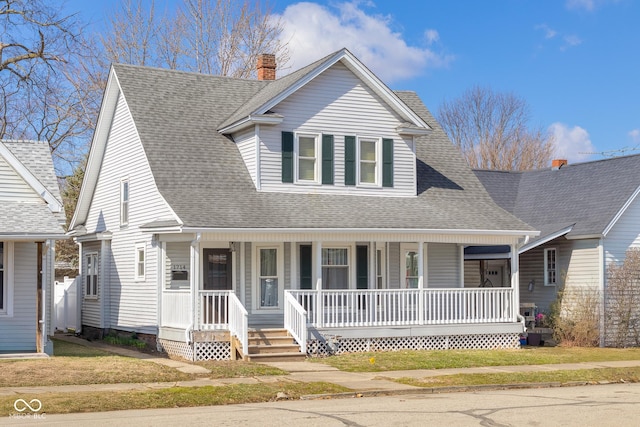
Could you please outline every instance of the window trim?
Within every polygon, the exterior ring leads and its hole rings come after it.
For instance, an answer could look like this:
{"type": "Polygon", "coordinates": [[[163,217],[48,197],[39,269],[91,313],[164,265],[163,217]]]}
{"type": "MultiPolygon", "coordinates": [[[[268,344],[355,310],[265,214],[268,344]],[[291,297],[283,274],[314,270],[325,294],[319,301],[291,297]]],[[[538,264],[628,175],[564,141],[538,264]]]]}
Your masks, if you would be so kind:
{"type": "Polygon", "coordinates": [[[253,260],[254,267],[252,273],[252,283],[253,281],[252,291],[253,309],[260,312],[269,311],[273,312],[274,310],[283,311],[284,307],[284,271],[285,267],[284,262],[284,245],[281,243],[266,243],[255,244],[253,250],[253,260]],[[260,277],[260,249],[276,249],[278,290],[278,304],[275,306],[267,306],[263,307],[260,303],[260,277]]]}
{"type": "MultiPolygon", "coordinates": [[[[321,248],[322,253],[320,257],[321,261],[320,269],[322,272],[322,290],[330,290],[357,289],[357,281],[356,272],[355,245],[349,244],[335,244],[333,245],[323,245],[321,248]],[[325,283],[324,266],[325,268],[323,252],[327,249],[344,249],[348,252],[346,256],[347,262],[347,266],[346,264],[348,282],[346,288],[334,289],[329,289],[325,287],[325,283]]],[[[328,267],[332,267],[330,264],[328,267]]]]}
{"type": "Polygon", "coordinates": [[[544,267],[544,286],[556,286],[558,282],[558,251],[556,247],[550,247],[544,249],[544,257],[543,261],[544,267]],[[552,251],[554,252],[554,268],[550,270],[548,263],[548,253],[552,251]],[[550,271],[554,271],[554,282],[549,282],[548,278],[548,274],[550,271]]]}
{"type": "Polygon", "coordinates": [[[99,296],[99,253],[96,251],[93,251],[84,253],[84,266],[85,272],[83,276],[84,288],[84,299],[97,300],[99,296]],[[90,290],[89,285],[87,278],[89,277],[89,266],[90,264],[94,270],[95,268],[95,286],[92,288],[95,288],[95,293],[88,291],[90,290]],[[87,262],[86,261],[88,257],[93,257],[93,263],[87,262]]]}
{"type": "Polygon", "coordinates": [[[129,224],[129,220],[130,190],[130,183],[129,178],[123,178],[120,182],[120,225],[125,226],[129,224]],[[126,200],[125,197],[125,185],[126,187],[126,200]]]}
{"type": "MultiPolygon", "coordinates": [[[[322,133],[310,132],[294,132],[294,184],[311,185],[320,185],[322,181],[322,147],[321,143],[322,137],[322,133]],[[310,180],[300,179],[299,175],[300,171],[300,163],[301,157],[299,153],[299,142],[301,137],[309,137],[314,139],[314,150],[315,154],[314,161],[315,161],[314,168],[314,179],[310,180]]],[[[305,157],[302,159],[310,159],[309,157],[305,157]]]]}
{"type": "Polygon", "coordinates": [[[0,272],[2,274],[3,282],[3,287],[2,292],[4,293],[3,297],[4,305],[0,310],[0,317],[13,317],[14,313],[13,295],[14,275],[13,271],[14,257],[14,242],[10,241],[0,241],[3,245],[2,258],[2,262],[3,268],[0,272]]]}
{"type": "Polygon", "coordinates": [[[146,243],[137,243],[135,246],[134,271],[134,281],[145,281],[146,265],[146,243]],[[140,252],[142,252],[142,275],[139,274],[140,261],[139,256],[140,252]]]}
{"type": "MultiPolygon", "coordinates": [[[[356,137],[356,185],[364,187],[382,187],[382,138],[380,137],[362,135],[356,137]],[[361,155],[362,151],[361,146],[364,141],[369,142],[375,142],[375,161],[373,162],[375,165],[375,180],[373,183],[369,182],[363,182],[361,178],[361,166],[363,162],[361,155]]],[[[367,161],[365,162],[372,163],[371,161],[367,161]]]]}

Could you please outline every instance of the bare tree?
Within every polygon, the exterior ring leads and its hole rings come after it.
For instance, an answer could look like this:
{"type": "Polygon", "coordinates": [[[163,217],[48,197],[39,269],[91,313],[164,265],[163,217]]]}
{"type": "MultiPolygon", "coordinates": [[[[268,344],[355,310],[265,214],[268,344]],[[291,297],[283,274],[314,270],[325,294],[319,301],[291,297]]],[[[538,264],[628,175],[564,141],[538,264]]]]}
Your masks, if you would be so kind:
{"type": "Polygon", "coordinates": [[[82,30],[74,15],[64,15],[60,5],[53,6],[41,0],[0,0],[0,24],[2,28],[2,40],[0,44],[0,92],[2,96],[0,104],[0,138],[45,140],[49,142],[57,169],[61,167],[61,161],[73,161],[77,159],[75,147],[89,132],[88,122],[83,119],[82,101],[69,83],[66,72],[67,67],[75,61],[75,55],[83,51],[82,30]]]}
{"type": "Polygon", "coordinates": [[[640,248],[630,248],[626,252],[624,261],[620,264],[612,263],[607,266],[607,277],[605,323],[607,329],[606,344],[616,347],[636,346],[640,345],[640,248]]]}
{"type": "Polygon", "coordinates": [[[529,170],[548,166],[553,153],[553,136],[541,128],[530,127],[528,123],[530,118],[529,107],[525,100],[510,93],[497,93],[488,88],[474,87],[466,92],[459,98],[442,104],[439,109],[438,119],[444,130],[455,145],[461,150],[471,167],[485,169],[516,170],[529,170]]]}
{"type": "Polygon", "coordinates": [[[254,3],[250,0],[184,0],[175,11],[166,10],[161,14],[157,14],[153,0],[148,6],[141,0],[126,0],[110,19],[108,33],[101,39],[109,61],[141,65],[149,65],[240,78],[256,77],[255,64],[260,53],[274,53],[281,68],[289,61],[287,45],[281,41],[282,25],[259,0],[254,3]]]}

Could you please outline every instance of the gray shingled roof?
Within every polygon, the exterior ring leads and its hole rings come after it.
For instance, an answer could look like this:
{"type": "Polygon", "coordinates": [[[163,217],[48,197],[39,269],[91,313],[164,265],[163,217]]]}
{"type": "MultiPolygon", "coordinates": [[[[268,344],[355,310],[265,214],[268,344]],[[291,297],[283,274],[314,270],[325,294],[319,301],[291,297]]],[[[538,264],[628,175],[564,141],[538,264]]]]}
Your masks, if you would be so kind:
{"type": "MultiPolygon", "coordinates": [[[[63,234],[64,232],[60,224],[63,213],[57,214],[50,211],[45,202],[39,203],[28,203],[9,201],[2,201],[2,208],[0,212],[0,234],[15,234],[19,235],[36,234],[63,234]]],[[[46,142],[28,141],[1,141],[31,173],[48,189],[57,200],[61,201],[60,193],[56,176],[54,170],[49,146],[46,142]]]]}
{"type": "Polygon", "coordinates": [[[493,201],[415,93],[399,91],[398,96],[434,129],[428,136],[417,138],[418,172],[418,197],[367,197],[363,196],[272,193],[257,192],[236,145],[215,130],[264,87],[263,82],[242,80],[126,65],[115,65],[114,69],[124,96],[131,112],[160,192],[186,226],[221,228],[393,228],[424,229],[532,230],[529,226],[500,208],[493,201]]]}
{"type": "Polygon", "coordinates": [[[633,155],[583,163],[566,165],[557,170],[545,169],[522,172],[513,172],[478,170],[474,171],[478,177],[498,204],[535,228],[541,231],[541,238],[573,225],[572,229],[566,236],[578,236],[602,234],[605,229],[634,192],[640,185],[640,155],[633,155]]]}

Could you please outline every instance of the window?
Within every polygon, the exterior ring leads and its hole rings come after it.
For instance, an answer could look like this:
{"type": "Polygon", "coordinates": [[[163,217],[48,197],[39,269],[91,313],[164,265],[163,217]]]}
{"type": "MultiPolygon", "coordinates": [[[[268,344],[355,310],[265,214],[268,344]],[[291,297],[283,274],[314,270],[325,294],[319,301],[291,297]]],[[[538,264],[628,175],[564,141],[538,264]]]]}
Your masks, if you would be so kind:
{"type": "Polygon", "coordinates": [[[139,281],[144,280],[145,276],[145,244],[138,244],[135,251],[136,255],[135,262],[135,280],[139,281]]]}
{"type": "Polygon", "coordinates": [[[384,262],[385,262],[384,250],[377,247],[376,252],[376,285],[377,289],[383,289],[385,286],[384,274],[385,268],[384,262]]]}
{"type": "Polygon", "coordinates": [[[4,243],[0,241],[0,313],[5,313],[7,310],[6,304],[7,306],[7,291],[5,283],[5,272],[4,243]]]}
{"type": "Polygon", "coordinates": [[[318,166],[319,164],[318,145],[319,140],[318,135],[306,134],[297,134],[296,146],[297,162],[297,173],[296,178],[297,182],[304,182],[315,183],[319,182],[318,176],[319,174],[318,166]]]}
{"type": "Polygon", "coordinates": [[[129,218],[129,183],[128,179],[121,180],[121,193],[120,216],[120,221],[121,225],[127,225],[129,218]]]}
{"type": "Polygon", "coordinates": [[[405,288],[418,288],[419,275],[418,272],[418,263],[419,263],[417,251],[410,250],[405,252],[405,288]]]}
{"type": "Polygon", "coordinates": [[[85,285],[85,296],[92,298],[97,298],[98,294],[98,253],[91,253],[86,255],[86,263],[85,270],[86,268],[85,285]]]}
{"type": "Polygon", "coordinates": [[[545,282],[545,286],[555,286],[557,283],[557,252],[556,248],[548,248],[544,250],[544,268],[545,282]]]}
{"type": "Polygon", "coordinates": [[[349,289],[349,273],[348,252],[348,248],[323,248],[322,251],[322,285],[323,289],[349,289]]]}
{"type": "Polygon", "coordinates": [[[359,184],[365,184],[378,185],[378,169],[379,171],[378,163],[379,159],[378,146],[378,139],[359,139],[359,184]]]}
{"type": "Polygon", "coordinates": [[[278,298],[279,294],[278,273],[278,265],[277,248],[259,248],[259,262],[260,304],[261,307],[278,307],[279,303],[278,298]]]}

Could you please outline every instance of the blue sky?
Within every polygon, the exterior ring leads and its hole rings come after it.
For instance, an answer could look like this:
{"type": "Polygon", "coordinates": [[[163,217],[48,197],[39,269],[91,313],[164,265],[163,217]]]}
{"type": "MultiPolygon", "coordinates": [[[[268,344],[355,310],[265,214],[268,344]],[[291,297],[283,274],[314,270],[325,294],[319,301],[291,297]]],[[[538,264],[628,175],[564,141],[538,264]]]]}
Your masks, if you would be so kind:
{"type": "MultiPolygon", "coordinates": [[[[272,11],[280,17],[290,40],[291,71],[345,46],[393,89],[415,90],[434,114],[443,101],[454,99],[474,85],[486,86],[500,92],[511,92],[525,99],[531,108],[531,124],[548,129],[556,135],[556,158],[568,158],[571,163],[602,158],[603,154],[584,153],[627,154],[640,153],[640,4],[632,0],[584,0],[400,1],[396,0],[307,2],[271,0],[272,11]]],[[[105,14],[117,6],[118,1],[98,0],[71,0],[67,2],[68,11],[80,11],[84,20],[92,22],[88,31],[101,31],[105,14]]],[[[156,0],[156,6],[172,5],[176,0],[156,0]]]]}

